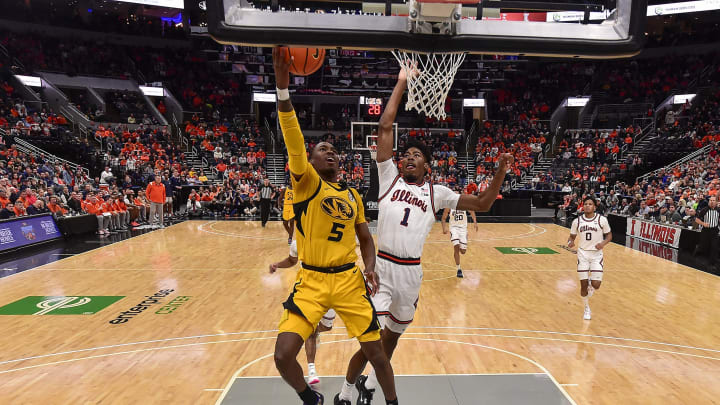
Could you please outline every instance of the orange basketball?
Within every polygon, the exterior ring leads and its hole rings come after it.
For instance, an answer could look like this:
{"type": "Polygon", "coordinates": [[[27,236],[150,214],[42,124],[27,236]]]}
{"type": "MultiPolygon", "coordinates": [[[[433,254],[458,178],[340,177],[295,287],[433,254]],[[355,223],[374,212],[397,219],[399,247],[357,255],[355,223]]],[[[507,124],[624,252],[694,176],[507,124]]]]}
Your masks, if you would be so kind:
{"type": "Polygon", "coordinates": [[[290,67],[290,72],[295,75],[306,76],[313,74],[323,65],[325,54],[325,49],[319,48],[289,48],[290,55],[294,58],[290,67]]]}

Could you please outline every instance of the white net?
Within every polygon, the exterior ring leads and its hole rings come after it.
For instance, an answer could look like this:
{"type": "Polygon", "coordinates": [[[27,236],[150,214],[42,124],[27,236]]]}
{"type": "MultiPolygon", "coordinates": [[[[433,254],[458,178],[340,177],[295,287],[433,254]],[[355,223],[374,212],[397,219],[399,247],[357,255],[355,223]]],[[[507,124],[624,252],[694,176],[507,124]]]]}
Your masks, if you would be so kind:
{"type": "Polygon", "coordinates": [[[406,104],[406,110],[414,109],[436,119],[446,119],[445,102],[457,71],[465,58],[466,53],[422,53],[398,50],[392,52],[402,68],[409,72],[416,68],[420,74],[415,75],[408,73],[407,77],[408,91],[408,100],[406,104]]]}
{"type": "Polygon", "coordinates": [[[374,144],[369,146],[369,149],[371,157],[372,160],[376,160],[377,150],[377,145],[374,144]]]}

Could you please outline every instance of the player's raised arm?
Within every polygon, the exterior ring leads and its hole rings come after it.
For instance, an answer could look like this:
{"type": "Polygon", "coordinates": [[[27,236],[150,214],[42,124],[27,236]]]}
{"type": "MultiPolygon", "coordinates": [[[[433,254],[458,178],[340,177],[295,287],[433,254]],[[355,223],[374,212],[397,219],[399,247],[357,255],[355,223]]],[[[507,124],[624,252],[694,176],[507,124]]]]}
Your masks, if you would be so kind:
{"type": "Polygon", "coordinates": [[[407,75],[405,69],[401,69],[398,75],[398,79],[391,96],[381,117],[379,123],[378,140],[376,162],[383,162],[392,158],[394,137],[393,134],[393,127],[399,106],[402,100],[403,95],[407,87],[407,75]]]}
{"type": "Polygon", "coordinates": [[[443,234],[447,234],[448,232],[446,222],[449,215],[450,209],[444,207],[443,212],[441,219],[441,224],[443,232],[443,234]]]}
{"type": "Polygon", "coordinates": [[[514,160],[511,154],[505,153],[500,156],[498,168],[491,183],[485,191],[476,196],[465,194],[461,195],[456,206],[458,210],[466,210],[484,212],[489,211],[496,198],[499,193],[505,178],[506,172],[511,166],[514,160]]]}
{"type": "Polygon", "coordinates": [[[289,68],[291,63],[288,48],[276,47],[273,50],[273,63],[275,74],[278,104],[278,116],[285,143],[288,151],[288,162],[290,171],[295,179],[299,180],[306,171],[308,166],[307,153],[305,147],[304,138],[302,133],[292,104],[289,97],[289,68]]]}

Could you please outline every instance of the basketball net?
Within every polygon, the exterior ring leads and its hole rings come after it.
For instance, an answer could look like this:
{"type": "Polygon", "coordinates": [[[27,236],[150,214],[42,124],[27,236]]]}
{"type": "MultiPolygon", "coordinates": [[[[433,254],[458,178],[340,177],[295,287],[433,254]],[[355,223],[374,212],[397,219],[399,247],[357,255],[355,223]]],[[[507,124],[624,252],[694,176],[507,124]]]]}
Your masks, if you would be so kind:
{"type": "Polygon", "coordinates": [[[372,160],[376,160],[377,150],[377,145],[374,144],[369,146],[369,149],[372,160]]]}
{"type": "Polygon", "coordinates": [[[466,53],[423,53],[408,51],[397,50],[392,52],[398,61],[402,69],[407,71],[408,100],[405,106],[406,110],[413,109],[429,117],[433,117],[439,120],[446,118],[445,107],[445,102],[457,71],[465,58],[466,53]],[[415,68],[420,72],[416,75],[411,73],[415,68]]]}

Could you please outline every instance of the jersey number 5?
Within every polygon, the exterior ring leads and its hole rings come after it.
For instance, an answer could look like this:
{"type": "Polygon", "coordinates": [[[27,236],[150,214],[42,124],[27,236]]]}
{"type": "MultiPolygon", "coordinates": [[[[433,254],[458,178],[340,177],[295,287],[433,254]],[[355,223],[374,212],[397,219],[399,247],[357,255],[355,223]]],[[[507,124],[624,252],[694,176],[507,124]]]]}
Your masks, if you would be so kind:
{"type": "Polygon", "coordinates": [[[345,225],[340,223],[334,223],[333,221],[333,225],[331,230],[330,233],[331,234],[328,238],[329,241],[339,242],[342,238],[343,237],[343,233],[342,231],[345,227],[345,225]]]}

